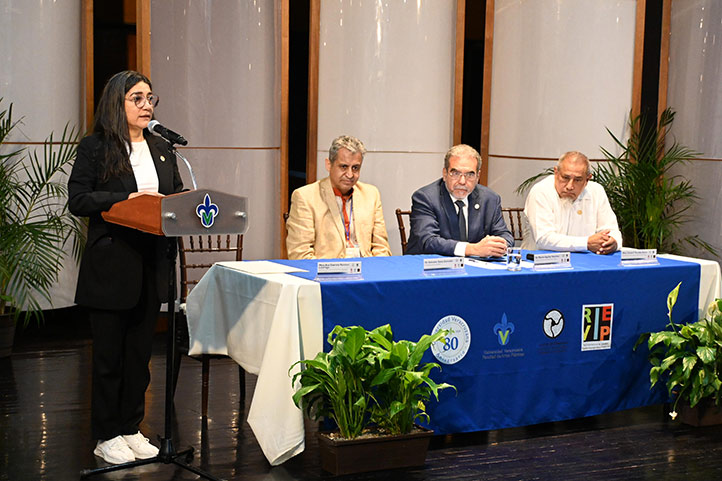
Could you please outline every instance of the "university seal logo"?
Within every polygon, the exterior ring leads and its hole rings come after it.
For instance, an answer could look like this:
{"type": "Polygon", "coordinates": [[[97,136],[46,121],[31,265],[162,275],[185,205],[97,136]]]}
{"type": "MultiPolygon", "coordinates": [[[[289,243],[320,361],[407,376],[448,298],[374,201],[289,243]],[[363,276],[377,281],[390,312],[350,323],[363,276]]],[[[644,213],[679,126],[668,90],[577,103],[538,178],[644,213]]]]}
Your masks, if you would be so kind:
{"type": "Polygon", "coordinates": [[[446,330],[450,331],[446,337],[444,342],[439,341],[432,344],[432,353],[438,361],[444,364],[454,364],[462,360],[467,353],[471,342],[471,333],[468,325],[460,316],[450,315],[444,317],[437,322],[431,334],[433,334],[441,330],[446,330]]]}

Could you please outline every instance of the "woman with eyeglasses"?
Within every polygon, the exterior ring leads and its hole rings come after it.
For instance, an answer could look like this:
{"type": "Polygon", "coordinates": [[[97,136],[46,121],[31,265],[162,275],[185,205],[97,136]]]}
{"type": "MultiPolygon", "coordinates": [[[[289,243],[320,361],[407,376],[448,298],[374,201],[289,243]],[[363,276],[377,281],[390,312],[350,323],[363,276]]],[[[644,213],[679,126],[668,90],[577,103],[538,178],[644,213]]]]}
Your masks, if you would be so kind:
{"type": "Polygon", "coordinates": [[[109,463],[118,464],[156,456],[158,451],[140,431],[139,426],[144,416],[145,393],[150,381],[149,364],[155,327],[161,304],[168,298],[168,248],[174,249],[165,238],[105,222],[100,214],[118,202],[141,195],[161,196],[182,191],[182,183],[174,155],[166,141],[149,133],[147,128],[158,102],[148,77],[134,71],[124,71],[114,75],[106,84],[97,107],[92,134],[82,139],[78,146],[77,155],[68,183],[70,211],[75,215],[89,218],[88,236],[80,267],[75,302],[87,308],[93,336],[92,413],[92,435],[98,441],[93,453],[109,463]]]}

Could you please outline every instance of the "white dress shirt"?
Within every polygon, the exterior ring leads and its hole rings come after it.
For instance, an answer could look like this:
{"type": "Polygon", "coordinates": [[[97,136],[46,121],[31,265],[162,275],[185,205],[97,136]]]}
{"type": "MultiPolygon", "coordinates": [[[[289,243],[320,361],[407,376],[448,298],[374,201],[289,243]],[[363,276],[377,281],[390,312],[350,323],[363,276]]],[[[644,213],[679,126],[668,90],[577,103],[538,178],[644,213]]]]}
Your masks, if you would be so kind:
{"type": "Polygon", "coordinates": [[[615,214],[612,210],[603,186],[590,180],[580,195],[574,200],[559,197],[554,185],[554,176],[550,175],[533,186],[526,200],[524,212],[525,216],[522,248],[531,250],[576,251],[587,251],[587,238],[600,230],[610,229],[610,235],[616,240],[618,251],[622,246],[622,237],[615,214]]]}
{"type": "Polygon", "coordinates": [[[147,143],[144,139],[142,142],[132,142],[132,148],[129,153],[130,157],[130,161],[137,184],[138,192],[158,192],[159,188],[159,182],[157,172],[147,143]]]}
{"type": "MultiPolygon", "coordinates": [[[[450,192],[449,194],[458,216],[459,206],[455,203],[460,200],[464,203],[463,208],[463,212],[465,217],[466,229],[468,234],[468,224],[469,220],[468,213],[468,196],[462,199],[458,199],[454,197],[450,192]]],[[[460,257],[464,257],[466,249],[468,242],[464,241],[459,241],[455,246],[454,251],[454,255],[460,257]]]]}

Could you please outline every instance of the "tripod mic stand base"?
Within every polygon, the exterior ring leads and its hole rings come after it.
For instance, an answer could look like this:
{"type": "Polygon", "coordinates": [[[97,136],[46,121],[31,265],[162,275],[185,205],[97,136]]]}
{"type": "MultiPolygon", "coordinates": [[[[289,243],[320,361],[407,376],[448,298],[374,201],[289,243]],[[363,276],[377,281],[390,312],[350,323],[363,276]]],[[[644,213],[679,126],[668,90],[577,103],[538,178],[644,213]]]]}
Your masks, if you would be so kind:
{"type": "Polygon", "coordinates": [[[175,452],[172,439],[168,438],[160,438],[161,447],[158,455],[152,458],[136,460],[131,462],[120,464],[101,467],[93,469],[88,469],[80,471],[80,479],[94,475],[123,469],[127,469],[152,463],[175,464],[195,474],[211,481],[222,481],[221,478],[217,478],[189,464],[192,460],[194,455],[194,448],[190,447],[180,452],[175,452]]]}

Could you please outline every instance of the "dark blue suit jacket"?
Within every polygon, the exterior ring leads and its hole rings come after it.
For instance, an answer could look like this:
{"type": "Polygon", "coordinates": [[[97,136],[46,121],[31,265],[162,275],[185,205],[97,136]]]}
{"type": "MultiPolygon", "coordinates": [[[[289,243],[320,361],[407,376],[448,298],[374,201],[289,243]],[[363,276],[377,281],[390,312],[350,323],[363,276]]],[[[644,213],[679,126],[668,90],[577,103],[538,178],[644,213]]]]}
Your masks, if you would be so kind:
{"type": "MultiPolygon", "coordinates": [[[[411,229],[406,254],[438,254],[450,256],[454,255],[454,248],[460,237],[457,212],[442,178],[416,191],[412,197],[412,207],[410,219],[411,229]]],[[[498,236],[505,239],[508,245],[513,245],[514,240],[502,216],[500,196],[487,187],[478,184],[468,197],[468,242],[476,243],[488,235],[498,236]]]]}

